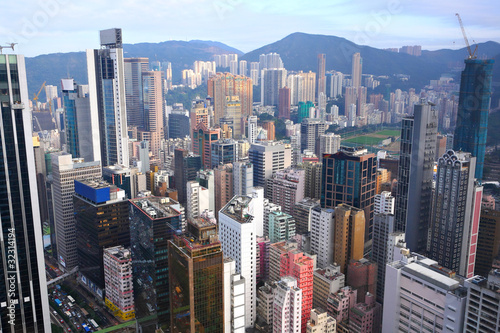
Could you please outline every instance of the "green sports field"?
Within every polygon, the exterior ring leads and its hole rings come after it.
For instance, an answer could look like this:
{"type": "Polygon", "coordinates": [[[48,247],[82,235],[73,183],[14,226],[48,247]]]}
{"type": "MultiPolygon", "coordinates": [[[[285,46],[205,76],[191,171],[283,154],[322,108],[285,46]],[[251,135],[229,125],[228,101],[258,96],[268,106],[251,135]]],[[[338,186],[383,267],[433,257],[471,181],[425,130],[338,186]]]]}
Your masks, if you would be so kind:
{"type": "Polygon", "coordinates": [[[383,130],[381,131],[364,135],[352,137],[341,141],[347,143],[352,143],[362,145],[371,146],[380,144],[381,141],[391,136],[398,137],[400,136],[400,130],[383,130]]]}

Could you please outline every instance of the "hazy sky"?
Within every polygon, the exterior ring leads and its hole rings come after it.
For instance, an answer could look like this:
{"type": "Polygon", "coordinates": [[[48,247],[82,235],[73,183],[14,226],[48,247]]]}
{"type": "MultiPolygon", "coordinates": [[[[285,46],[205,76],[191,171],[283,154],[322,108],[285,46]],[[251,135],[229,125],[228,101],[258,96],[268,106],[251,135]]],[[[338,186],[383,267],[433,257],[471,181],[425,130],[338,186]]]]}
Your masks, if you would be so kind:
{"type": "Polygon", "coordinates": [[[99,30],[115,27],[122,28],[124,43],[152,42],[199,39],[219,41],[246,52],[276,41],[294,32],[301,32],[340,36],[357,43],[377,47],[399,47],[403,45],[422,45],[424,49],[460,48],[465,46],[455,12],[460,13],[470,40],[481,42],[492,40],[500,42],[500,3],[496,0],[386,0],[318,0],[312,1],[284,0],[122,0],[0,0],[0,45],[10,42],[19,42],[16,52],[31,56],[47,53],[77,51],[99,47],[99,30]]]}

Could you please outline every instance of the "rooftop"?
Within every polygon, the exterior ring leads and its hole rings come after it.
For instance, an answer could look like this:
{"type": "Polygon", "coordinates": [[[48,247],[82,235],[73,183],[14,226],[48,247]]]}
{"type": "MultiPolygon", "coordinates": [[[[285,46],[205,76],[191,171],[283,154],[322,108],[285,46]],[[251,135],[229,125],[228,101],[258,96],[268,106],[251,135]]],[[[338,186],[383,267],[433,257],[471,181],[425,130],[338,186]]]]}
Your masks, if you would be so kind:
{"type": "Polygon", "coordinates": [[[180,215],[180,212],[170,206],[177,204],[177,201],[167,197],[157,197],[151,196],[149,197],[139,198],[128,200],[139,209],[146,215],[152,219],[166,218],[180,215]]]}
{"type": "Polygon", "coordinates": [[[247,208],[253,198],[246,196],[235,196],[232,200],[227,203],[221,210],[220,212],[229,217],[240,223],[250,223],[254,217],[245,212],[245,208],[247,208]]]}
{"type": "Polygon", "coordinates": [[[412,275],[432,284],[445,290],[453,290],[459,287],[459,281],[455,280],[433,270],[418,263],[413,262],[406,265],[402,268],[402,271],[409,273],[412,275]]]}

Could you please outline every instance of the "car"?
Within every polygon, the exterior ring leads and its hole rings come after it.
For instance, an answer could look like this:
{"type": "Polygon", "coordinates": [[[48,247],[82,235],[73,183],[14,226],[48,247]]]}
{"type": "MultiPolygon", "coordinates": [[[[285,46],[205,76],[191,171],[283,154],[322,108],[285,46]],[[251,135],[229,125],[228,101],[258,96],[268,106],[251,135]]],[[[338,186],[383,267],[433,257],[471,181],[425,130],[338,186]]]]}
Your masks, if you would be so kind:
{"type": "Polygon", "coordinates": [[[71,332],[71,328],[68,327],[67,331],[70,332],[71,332]]]}
{"type": "Polygon", "coordinates": [[[64,320],[62,319],[60,319],[60,323],[64,323],[64,320]]]}
{"type": "Polygon", "coordinates": [[[79,313],[77,313],[78,318],[81,318],[81,314],[79,313]]]}
{"type": "Polygon", "coordinates": [[[57,315],[57,311],[54,310],[53,313],[55,315],[57,315]]]}

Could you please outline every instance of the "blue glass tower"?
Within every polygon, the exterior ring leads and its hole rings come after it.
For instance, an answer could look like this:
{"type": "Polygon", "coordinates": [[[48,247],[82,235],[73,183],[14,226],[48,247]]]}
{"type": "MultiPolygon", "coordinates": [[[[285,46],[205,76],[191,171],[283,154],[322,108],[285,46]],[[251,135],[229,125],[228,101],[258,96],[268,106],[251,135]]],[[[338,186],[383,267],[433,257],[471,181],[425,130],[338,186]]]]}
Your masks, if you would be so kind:
{"type": "Polygon", "coordinates": [[[475,177],[481,182],[483,175],[483,169],[487,136],[488,117],[491,99],[491,89],[492,73],[494,60],[490,59],[489,60],[467,59],[465,62],[465,68],[461,75],[458,111],[456,126],[454,134],[454,150],[459,151],[470,152],[476,159],[475,177]]]}

